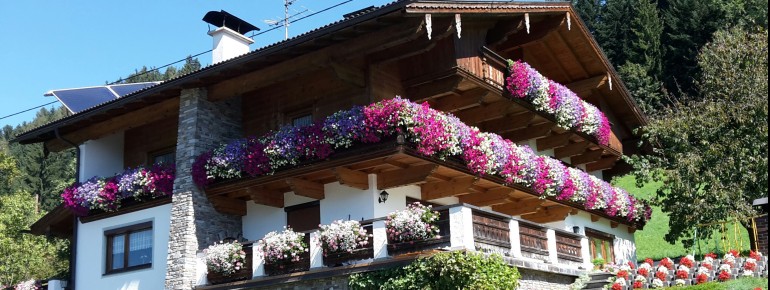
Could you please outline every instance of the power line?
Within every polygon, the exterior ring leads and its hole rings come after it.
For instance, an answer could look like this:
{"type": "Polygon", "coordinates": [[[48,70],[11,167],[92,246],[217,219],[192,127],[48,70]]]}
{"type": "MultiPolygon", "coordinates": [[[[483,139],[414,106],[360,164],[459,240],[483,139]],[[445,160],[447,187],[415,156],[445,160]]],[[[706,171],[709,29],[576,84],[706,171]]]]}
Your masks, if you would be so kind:
{"type": "MultiPolygon", "coordinates": [[[[113,82],[106,84],[108,85],[112,85],[138,77],[155,71],[158,71],[163,68],[185,61],[189,58],[193,58],[207,53],[212,52],[213,48],[205,51],[198,53],[194,55],[190,55],[182,59],[171,63],[129,76],[125,78],[121,78],[113,82]]],[[[340,6],[348,3],[355,0],[347,0],[334,5],[310,14],[306,15],[295,20],[290,21],[287,23],[294,23],[340,6]]],[[[11,114],[6,116],[0,117],[0,121],[1,120],[24,113],[33,110],[56,103],[59,101],[54,101],[31,108],[11,114]]],[[[280,26],[276,26],[272,28],[253,35],[249,37],[252,38],[274,30],[282,27],[280,26]]],[[[298,15],[297,13],[291,17],[298,15]]]]}

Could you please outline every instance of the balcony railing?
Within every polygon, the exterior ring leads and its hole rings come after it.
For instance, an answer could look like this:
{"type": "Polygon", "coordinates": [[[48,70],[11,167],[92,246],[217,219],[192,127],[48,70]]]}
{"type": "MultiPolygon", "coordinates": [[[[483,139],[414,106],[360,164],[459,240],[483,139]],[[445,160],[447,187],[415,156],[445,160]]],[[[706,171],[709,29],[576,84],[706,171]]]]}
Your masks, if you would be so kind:
{"type": "MultiPolygon", "coordinates": [[[[309,248],[307,258],[298,263],[303,265],[292,271],[301,271],[340,266],[346,264],[355,264],[389,257],[426,251],[465,250],[499,254],[505,257],[525,261],[546,263],[573,269],[587,269],[591,267],[590,256],[588,252],[588,241],[585,236],[524,221],[506,215],[465,204],[435,207],[440,214],[438,224],[441,238],[423,242],[405,243],[401,245],[389,244],[387,236],[384,217],[363,221],[362,225],[371,235],[368,246],[357,251],[350,256],[340,256],[324,257],[317,238],[318,230],[305,232],[309,248]],[[411,244],[408,248],[404,244],[411,244]]],[[[265,263],[259,254],[253,254],[252,242],[246,242],[243,247],[252,263],[246,265],[253,268],[253,279],[286,273],[266,271],[265,263]]]]}

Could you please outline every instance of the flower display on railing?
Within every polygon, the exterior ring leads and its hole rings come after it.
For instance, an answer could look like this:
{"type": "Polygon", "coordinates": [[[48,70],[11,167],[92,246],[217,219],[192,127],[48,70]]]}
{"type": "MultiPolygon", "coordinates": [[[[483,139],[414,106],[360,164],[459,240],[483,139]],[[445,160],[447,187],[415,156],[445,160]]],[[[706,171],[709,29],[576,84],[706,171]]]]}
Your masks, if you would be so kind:
{"type": "Polygon", "coordinates": [[[652,288],[661,288],[665,287],[664,282],[664,280],[658,278],[654,278],[656,279],[653,279],[651,284],[652,286],[652,288]]]}
{"type": "Polygon", "coordinates": [[[626,280],[626,279],[621,277],[617,277],[613,282],[611,286],[611,289],[614,290],[625,290],[627,285],[626,280]]]}
{"type": "Polygon", "coordinates": [[[219,273],[225,275],[231,275],[240,270],[244,266],[246,255],[241,244],[237,242],[233,242],[231,243],[217,243],[208,247],[209,248],[204,249],[204,258],[208,271],[219,273]]]}
{"type": "Polygon", "coordinates": [[[641,275],[636,275],[636,276],[632,284],[632,288],[635,289],[643,289],[645,284],[647,283],[647,280],[645,276],[640,274],[641,275]]]}
{"type": "Polygon", "coordinates": [[[387,235],[390,241],[397,243],[439,238],[439,230],[436,224],[439,218],[439,213],[432,210],[432,206],[426,206],[416,202],[408,205],[406,209],[393,212],[388,215],[385,222],[387,235]]]}
{"type": "Polygon", "coordinates": [[[681,258],[679,264],[682,265],[687,266],[685,267],[692,268],[694,265],[694,256],[690,255],[686,255],[686,256],[681,258]]]}
{"type": "Polygon", "coordinates": [[[305,243],[304,238],[305,234],[294,232],[291,228],[287,228],[280,232],[273,231],[268,233],[265,237],[258,242],[258,250],[263,256],[266,263],[270,263],[286,261],[297,262],[301,260],[301,255],[309,250],[308,245],[305,243]]]}
{"type": "Polygon", "coordinates": [[[689,278],[690,272],[690,268],[684,265],[680,265],[676,271],[675,274],[676,278],[681,279],[685,279],[689,278]]]}
{"type": "Polygon", "coordinates": [[[502,177],[508,185],[516,184],[531,188],[533,192],[544,198],[548,197],[582,204],[586,210],[601,210],[611,217],[624,217],[630,221],[645,221],[650,219],[651,208],[625,191],[580,170],[566,166],[559,160],[546,156],[538,156],[529,146],[516,144],[495,134],[480,132],[478,128],[468,126],[452,115],[429,108],[428,103],[418,104],[397,97],[365,106],[338,112],[313,125],[301,127],[285,127],[259,138],[253,137],[231,141],[197,157],[192,168],[193,179],[198,186],[204,187],[216,181],[273,174],[276,171],[305,162],[321,160],[328,157],[337,150],[348,148],[357,144],[374,143],[400,135],[421,154],[438,158],[455,157],[461,159],[472,173],[479,175],[492,175],[502,177]]]}
{"type": "Polygon", "coordinates": [[[650,263],[646,261],[641,264],[640,265],[637,271],[637,273],[646,277],[648,277],[650,272],[652,268],[651,263],[652,263],[650,259],[650,263]]]}
{"type": "Polygon", "coordinates": [[[509,62],[510,75],[506,80],[506,87],[513,97],[529,101],[537,110],[554,116],[558,125],[565,129],[576,130],[595,137],[600,144],[608,146],[611,126],[606,116],[596,107],[584,101],[572,91],[564,86],[546,78],[524,61],[509,62]]]}
{"type": "Polygon", "coordinates": [[[61,195],[65,207],[72,209],[78,216],[86,216],[90,210],[101,210],[106,212],[115,211],[121,206],[121,202],[130,198],[136,200],[151,199],[171,195],[173,191],[173,183],[175,176],[175,166],[171,164],[156,164],[149,168],[141,167],[127,170],[120,174],[107,178],[95,176],[82,183],[75,183],[65,189],[61,195]]]}
{"type": "Polygon", "coordinates": [[[709,274],[711,270],[711,269],[704,267],[699,267],[695,278],[696,280],[696,284],[700,284],[708,282],[709,274]]]}
{"type": "Polygon", "coordinates": [[[358,221],[352,220],[346,221],[338,220],[328,225],[321,225],[318,236],[325,257],[328,253],[352,252],[356,249],[367,246],[369,235],[358,221]]]}
{"type": "Polygon", "coordinates": [[[723,264],[719,266],[718,272],[717,279],[722,282],[729,280],[731,277],[731,265],[727,264],[723,264]]]}

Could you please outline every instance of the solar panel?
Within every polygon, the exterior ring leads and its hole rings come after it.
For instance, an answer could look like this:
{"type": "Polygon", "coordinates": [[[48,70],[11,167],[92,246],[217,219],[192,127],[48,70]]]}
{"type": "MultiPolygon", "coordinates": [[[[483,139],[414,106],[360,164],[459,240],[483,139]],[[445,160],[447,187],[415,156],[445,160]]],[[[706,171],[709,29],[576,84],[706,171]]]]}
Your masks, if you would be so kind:
{"type": "Polygon", "coordinates": [[[155,85],[160,82],[146,82],[144,83],[137,83],[125,84],[113,85],[107,86],[110,88],[121,97],[132,93],[155,85]]]}
{"type": "Polygon", "coordinates": [[[53,95],[67,108],[73,113],[77,113],[84,110],[98,105],[113,100],[154,85],[160,82],[145,82],[143,83],[136,83],[94,87],[66,89],[52,91],[45,94],[47,96],[53,95]]]}

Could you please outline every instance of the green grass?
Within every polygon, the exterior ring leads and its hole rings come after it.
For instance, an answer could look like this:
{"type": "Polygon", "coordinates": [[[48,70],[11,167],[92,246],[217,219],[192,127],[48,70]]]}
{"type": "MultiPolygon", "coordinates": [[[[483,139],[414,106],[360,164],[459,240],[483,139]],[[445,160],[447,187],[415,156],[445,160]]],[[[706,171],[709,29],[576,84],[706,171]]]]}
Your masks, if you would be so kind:
{"type": "Polygon", "coordinates": [[[739,278],[741,279],[731,280],[723,283],[717,282],[711,282],[703,284],[686,287],[680,287],[676,289],[691,290],[726,290],[743,289],[750,290],[760,288],[764,290],[768,289],[768,278],[739,278]]]}
{"type": "MultiPolygon", "coordinates": [[[[637,230],[635,233],[635,241],[637,249],[637,257],[640,261],[647,257],[657,260],[665,257],[669,257],[673,258],[683,256],[689,253],[703,254],[711,252],[723,253],[721,240],[722,233],[715,231],[710,239],[700,241],[700,251],[698,251],[697,243],[694,249],[686,249],[681,242],[670,244],[664,240],[664,235],[668,232],[669,228],[668,224],[669,216],[661,211],[659,207],[654,206],[653,209],[652,219],[647,223],[643,230],[637,230]],[[719,242],[719,249],[715,240],[719,242]]],[[[637,188],[635,180],[632,176],[628,175],[614,180],[614,185],[618,186],[628,191],[638,198],[648,199],[654,196],[656,191],[661,185],[661,183],[649,183],[641,188],[637,188]]],[[[729,231],[728,238],[732,248],[738,248],[736,245],[743,241],[741,249],[746,251],[750,248],[749,245],[748,232],[742,226],[738,225],[739,234],[736,240],[734,233],[734,224],[731,223],[727,225],[729,231]]]]}

